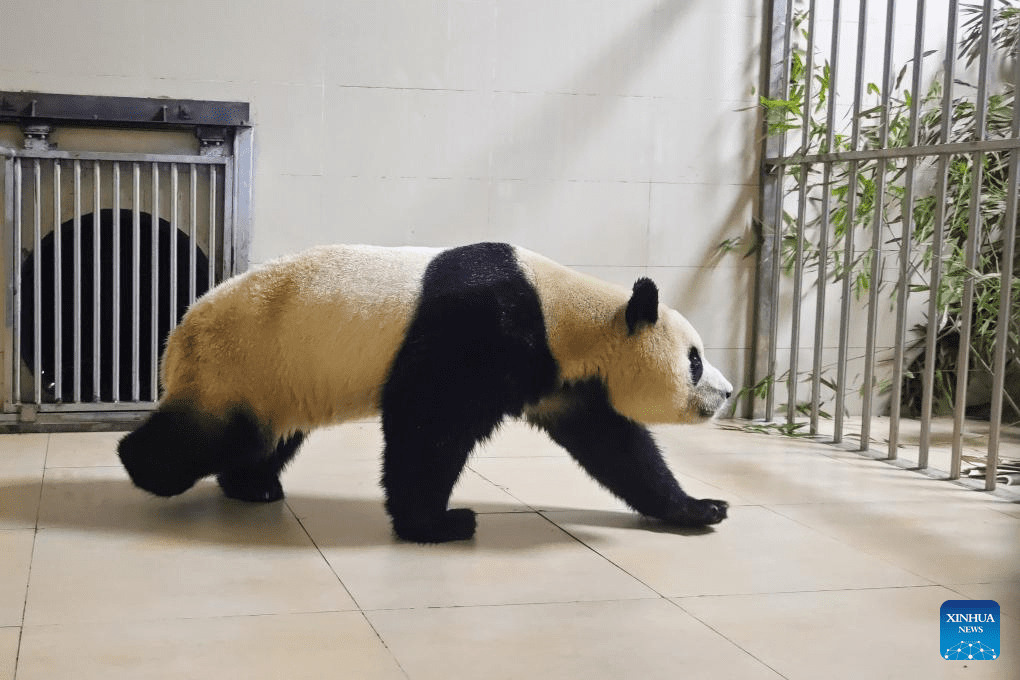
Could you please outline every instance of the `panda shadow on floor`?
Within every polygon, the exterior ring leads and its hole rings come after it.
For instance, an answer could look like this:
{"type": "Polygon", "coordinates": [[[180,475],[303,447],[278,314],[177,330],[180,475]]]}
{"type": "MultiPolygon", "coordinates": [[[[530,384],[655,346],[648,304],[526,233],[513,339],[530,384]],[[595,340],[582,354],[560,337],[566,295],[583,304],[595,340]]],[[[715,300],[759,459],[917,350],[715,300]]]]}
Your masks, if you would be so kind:
{"type": "MultiPolygon", "coordinates": [[[[40,512],[32,501],[40,497],[39,481],[24,479],[0,480],[0,527],[32,527],[39,521],[48,527],[117,535],[131,535],[199,544],[307,548],[307,533],[293,520],[295,516],[304,523],[308,517],[331,518],[327,527],[319,526],[312,532],[318,547],[355,548],[385,545],[418,545],[396,539],[380,498],[356,498],[296,493],[288,494],[285,503],[253,504],[226,498],[212,478],[199,482],[190,493],[168,499],[154,497],[133,486],[129,479],[74,478],[46,480],[40,512]]],[[[548,512],[570,511],[573,515],[569,532],[482,532],[478,539],[487,549],[515,551],[580,540],[587,544],[598,544],[603,538],[583,531],[579,526],[635,529],[694,536],[714,532],[712,528],[677,528],[629,512],[565,507],[544,509],[548,512]]],[[[470,501],[484,524],[487,516],[534,513],[529,510],[507,514],[504,505],[470,501]]]]}

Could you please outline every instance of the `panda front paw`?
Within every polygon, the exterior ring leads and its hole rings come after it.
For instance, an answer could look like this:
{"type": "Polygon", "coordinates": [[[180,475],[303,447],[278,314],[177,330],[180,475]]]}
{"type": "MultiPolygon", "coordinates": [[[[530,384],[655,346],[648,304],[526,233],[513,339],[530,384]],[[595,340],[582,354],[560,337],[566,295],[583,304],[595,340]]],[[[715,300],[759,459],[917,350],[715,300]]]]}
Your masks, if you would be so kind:
{"type": "Polygon", "coordinates": [[[393,519],[393,529],[397,536],[404,540],[420,543],[441,543],[445,542],[470,539],[474,536],[476,528],[476,516],[474,511],[466,508],[460,508],[446,511],[437,518],[426,518],[417,517],[409,521],[393,519]]]}
{"type": "Polygon", "coordinates": [[[267,503],[279,501],[284,498],[284,492],[278,476],[275,472],[271,473],[256,469],[237,469],[220,473],[217,477],[217,481],[226,496],[238,500],[255,503],[267,503]]]}
{"type": "Polygon", "coordinates": [[[710,499],[695,499],[691,498],[681,505],[677,512],[670,515],[666,520],[670,523],[678,526],[691,527],[700,527],[719,523],[727,517],[728,503],[722,500],[710,499]]]}

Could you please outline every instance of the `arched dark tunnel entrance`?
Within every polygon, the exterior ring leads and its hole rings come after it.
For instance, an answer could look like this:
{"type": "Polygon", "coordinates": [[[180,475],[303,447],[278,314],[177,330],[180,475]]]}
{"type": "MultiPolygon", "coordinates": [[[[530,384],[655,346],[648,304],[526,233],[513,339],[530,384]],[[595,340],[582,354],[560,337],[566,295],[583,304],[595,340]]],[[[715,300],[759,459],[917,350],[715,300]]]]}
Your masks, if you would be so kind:
{"type": "MultiPolygon", "coordinates": [[[[139,260],[133,261],[135,227],[133,210],[119,210],[119,277],[115,280],[114,211],[106,208],[99,213],[99,269],[98,320],[94,312],[95,288],[93,245],[96,233],[95,214],[84,214],[80,220],[80,267],[77,278],[80,292],[80,307],[75,311],[74,220],[62,223],[59,248],[53,231],[42,238],[40,252],[31,254],[22,264],[20,285],[22,293],[20,344],[21,356],[31,373],[41,369],[42,403],[74,402],[75,348],[79,349],[80,365],[78,384],[81,402],[134,401],[134,374],[138,374],[138,401],[156,401],[158,386],[152,383],[153,358],[151,351],[152,335],[155,331],[160,354],[173,324],[178,323],[191,301],[191,238],[165,220],[158,219],[157,324],[152,324],[153,216],[139,212],[139,260]],[[35,367],[35,268],[40,266],[41,284],[39,293],[41,366],[35,367]],[[99,380],[97,392],[93,373],[97,356],[94,335],[97,321],[99,334],[98,356],[99,380]],[[138,279],[138,317],[133,316],[133,286],[136,271],[138,279]],[[59,310],[55,272],[58,251],[60,255],[59,310]],[[132,348],[136,328],[138,337],[137,369],[132,348]],[[172,262],[171,239],[176,238],[177,262],[172,262]],[[176,269],[176,288],[172,288],[171,271],[176,269]],[[61,374],[57,385],[58,342],[61,374]],[[117,395],[114,390],[115,365],[118,370],[117,395]],[[171,300],[176,301],[176,310],[171,309],[171,300]],[[61,325],[57,338],[57,318],[61,325]]],[[[196,247],[194,273],[196,298],[210,287],[207,255],[196,247]]]]}

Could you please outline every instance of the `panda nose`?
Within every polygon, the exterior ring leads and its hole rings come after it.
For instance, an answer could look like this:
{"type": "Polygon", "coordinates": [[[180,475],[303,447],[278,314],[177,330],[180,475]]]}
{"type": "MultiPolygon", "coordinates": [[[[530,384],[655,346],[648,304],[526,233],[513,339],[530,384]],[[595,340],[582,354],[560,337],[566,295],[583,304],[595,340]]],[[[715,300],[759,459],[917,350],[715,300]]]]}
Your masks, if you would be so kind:
{"type": "Polygon", "coordinates": [[[732,393],[731,391],[726,391],[725,394],[725,399],[729,399],[732,393]]]}

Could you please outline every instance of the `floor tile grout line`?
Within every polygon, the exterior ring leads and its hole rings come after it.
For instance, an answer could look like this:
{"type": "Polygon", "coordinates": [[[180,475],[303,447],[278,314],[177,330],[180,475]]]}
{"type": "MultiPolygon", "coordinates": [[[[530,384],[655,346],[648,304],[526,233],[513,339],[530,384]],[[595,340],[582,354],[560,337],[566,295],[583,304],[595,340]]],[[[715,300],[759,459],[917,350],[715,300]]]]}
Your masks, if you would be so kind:
{"type": "Polygon", "coordinates": [[[363,611],[363,608],[348,588],[327,558],[320,547],[311,535],[304,523],[288,502],[284,499],[285,506],[297,522],[313,546],[337,581],[345,591],[357,608],[357,611],[363,611]]]}
{"type": "Polygon", "coordinates": [[[410,675],[404,667],[395,653],[383,637],[371,620],[366,611],[360,609],[359,613],[363,619],[371,629],[380,643],[389,654],[391,658],[405,678],[410,679],[410,675]]]}
{"type": "Polygon", "coordinates": [[[238,612],[203,615],[183,614],[134,619],[114,618],[107,618],[38,623],[23,626],[22,628],[36,630],[64,628],[85,628],[93,626],[107,626],[111,627],[141,625],[159,622],[192,621],[210,621],[234,619],[282,617],[294,617],[333,614],[343,615],[348,614],[354,615],[363,613],[356,609],[318,609],[316,610],[294,610],[270,612],[238,612]]]}
{"type": "Polygon", "coordinates": [[[788,676],[778,670],[749,650],[745,648],[740,644],[685,608],[673,599],[665,598],[669,603],[706,628],[741,651],[749,657],[770,670],[780,677],[789,680],[788,676]]]}
{"type": "Polygon", "coordinates": [[[497,602],[461,604],[398,606],[389,606],[366,609],[364,613],[404,612],[427,611],[458,609],[477,609],[507,607],[531,607],[603,603],[620,603],[638,601],[652,601],[664,599],[656,593],[647,596],[624,598],[619,597],[588,599],[546,600],[507,602],[497,602]]]}
{"type": "Polygon", "coordinates": [[[117,618],[37,623],[24,626],[4,626],[0,628],[37,629],[48,629],[66,627],[74,627],[136,625],[157,622],[188,621],[209,621],[231,619],[282,617],[295,617],[332,614],[345,615],[359,615],[392,612],[410,612],[458,609],[476,609],[510,607],[533,607],[584,604],[613,603],[622,603],[638,601],[654,601],[666,598],[655,595],[645,597],[627,598],[603,598],[588,600],[575,599],[571,600],[512,602],[501,602],[466,604],[401,606],[390,606],[365,609],[326,609],[255,612],[240,612],[203,615],[171,615],[152,618],[130,619],[117,618]]]}
{"type": "MultiPolygon", "coordinates": [[[[533,506],[511,492],[509,488],[499,484],[490,479],[473,467],[470,462],[466,465],[470,471],[494,487],[502,491],[519,503],[526,509],[525,512],[541,513],[540,509],[533,506]]],[[[485,513],[488,514],[495,514],[493,513],[485,513]]]]}
{"type": "Polygon", "coordinates": [[[55,465],[46,467],[46,470],[57,470],[80,469],[120,469],[124,466],[113,463],[106,465],[105,464],[99,465],[55,465]]]}
{"type": "Polygon", "coordinates": [[[742,597],[762,597],[780,595],[788,595],[792,596],[829,593],[920,589],[929,588],[950,588],[950,586],[936,583],[920,584],[868,586],[819,588],[800,590],[756,591],[711,594],[667,596],[667,599],[731,598],[742,597]]]}
{"type": "MultiPolygon", "coordinates": [[[[812,442],[826,446],[826,450],[812,450],[810,454],[842,462],[854,462],[867,461],[881,464],[881,466],[873,466],[869,469],[879,469],[900,470],[913,473],[915,478],[939,482],[949,482],[948,488],[955,488],[990,494],[991,498],[1000,498],[1007,501],[1020,502],[1016,491],[1010,491],[1006,486],[999,486],[995,491],[989,492],[966,483],[965,478],[949,479],[948,472],[934,468],[918,468],[915,461],[908,458],[889,459],[878,449],[863,451],[846,448],[832,442],[827,435],[821,436],[803,436],[802,441],[812,442]]],[[[739,426],[730,427],[722,426],[721,430],[741,431],[739,426]]]]}
{"type": "Polygon", "coordinates": [[[767,505],[763,505],[762,507],[772,513],[787,520],[791,521],[817,534],[833,540],[847,548],[865,555],[896,568],[904,572],[912,575],[929,582],[929,584],[934,585],[944,586],[944,584],[938,582],[911,569],[896,563],[885,557],[865,548],[855,545],[807,524],[802,521],[781,512],[777,508],[767,505]]]}
{"type": "Polygon", "coordinates": [[[22,625],[18,627],[18,640],[15,653],[14,670],[12,680],[17,680],[20,661],[22,641],[24,636],[24,623],[22,620],[22,625]]]}
{"type": "Polygon", "coordinates": [[[605,597],[589,599],[546,600],[434,605],[386,606],[363,609],[318,609],[266,612],[242,612],[201,615],[175,615],[133,620],[115,619],[36,623],[26,626],[4,626],[8,628],[30,628],[37,629],[69,626],[110,625],[144,623],[159,621],[185,621],[335,614],[367,614],[391,612],[408,612],[459,609],[479,609],[509,607],[534,607],[585,604],[625,603],[629,602],[666,600],[674,604],[683,600],[698,600],[707,598],[722,599],[745,597],[806,596],[821,594],[879,591],[914,590],[940,588],[956,592],[966,599],[975,599],[955,590],[954,586],[935,584],[920,584],[899,586],[868,586],[843,588],[714,594],[665,596],[657,593],[639,597],[605,597]]]}
{"type": "MultiPolygon", "coordinates": [[[[744,505],[736,504],[739,508],[754,505],[768,507],[798,506],[796,507],[829,505],[834,506],[870,506],[879,505],[885,507],[940,504],[944,505],[946,502],[935,499],[898,500],[877,499],[867,500],[830,500],[796,501],[775,501],[771,500],[750,502],[744,505]]],[[[953,499],[965,503],[972,505],[982,503],[981,499],[953,499]]],[[[1020,518],[993,507],[987,509],[1016,519],[1020,518]]]]}
{"type": "Polygon", "coordinates": [[[383,646],[404,677],[410,679],[409,675],[396,655],[383,638],[366,614],[366,611],[351,592],[312,536],[305,525],[289,503],[285,501],[286,506],[325,563],[327,567],[335,577],[357,608],[358,613],[370,628],[376,637],[383,646]]]}
{"type": "Polygon", "coordinates": [[[555,522],[542,511],[538,511],[538,515],[580,544],[642,585],[662,599],[668,599],[666,596],[607,556],[600,552],[592,546],[579,538],[564,527],[555,522]]]}
{"type": "MultiPolygon", "coordinates": [[[[782,591],[762,593],[753,593],[714,595],[667,597],[666,600],[683,611],[697,621],[720,636],[781,677],[789,678],[749,650],[745,649],[742,645],[711,625],[683,606],[680,600],[689,599],[699,599],[703,597],[723,598],[742,597],[762,597],[780,595],[805,596],[823,593],[833,593],[867,591],[878,591],[920,589],[941,588],[954,592],[958,592],[951,587],[943,584],[932,583],[928,584],[897,586],[877,586],[853,588],[822,589],[802,591],[782,591]]],[[[962,593],[958,594],[970,600],[971,599],[962,593]]]]}
{"type": "Polygon", "coordinates": [[[52,440],[52,434],[46,434],[46,447],[42,463],[35,518],[33,525],[32,547],[29,558],[28,571],[26,578],[25,592],[20,623],[17,650],[15,654],[14,673],[14,678],[17,678],[20,663],[27,608],[39,530],[39,520],[41,515],[43,494],[45,486],[49,451],[52,440]]]}
{"type": "MultiPolygon", "coordinates": [[[[760,507],[772,513],[801,525],[813,532],[835,541],[848,548],[868,555],[927,582],[922,584],[910,584],[898,586],[864,586],[857,588],[837,588],[796,591],[778,591],[762,593],[751,592],[745,593],[732,593],[720,595],[705,595],[705,597],[730,597],[754,595],[789,594],[817,592],[834,592],[850,590],[875,590],[899,588],[936,587],[950,588],[950,586],[932,580],[874,554],[843,542],[836,538],[779,513],[766,505],[742,506],[743,507],[760,507]]],[[[660,592],[626,569],[555,522],[552,518],[547,516],[547,511],[539,510],[538,514],[565,533],[581,544],[642,584],[662,598],[667,600],[673,597],[702,597],[700,596],[670,596],[660,592]]]]}
{"type": "MultiPolygon", "coordinates": [[[[955,584],[951,585],[942,585],[942,587],[960,596],[961,599],[970,600],[975,600],[976,598],[965,593],[958,589],[962,586],[971,585],[984,585],[982,584],[955,584]]],[[[1020,621],[1020,612],[1014,613],[1005,610],[1001,610],[1001,616],[1006,618],[1013,619],[1020,621]]],[[[1007,581],[998,583],[1012,583],[1007,581]]],[[[993,582],[988,585],[995,585],[993,582]]]]}

